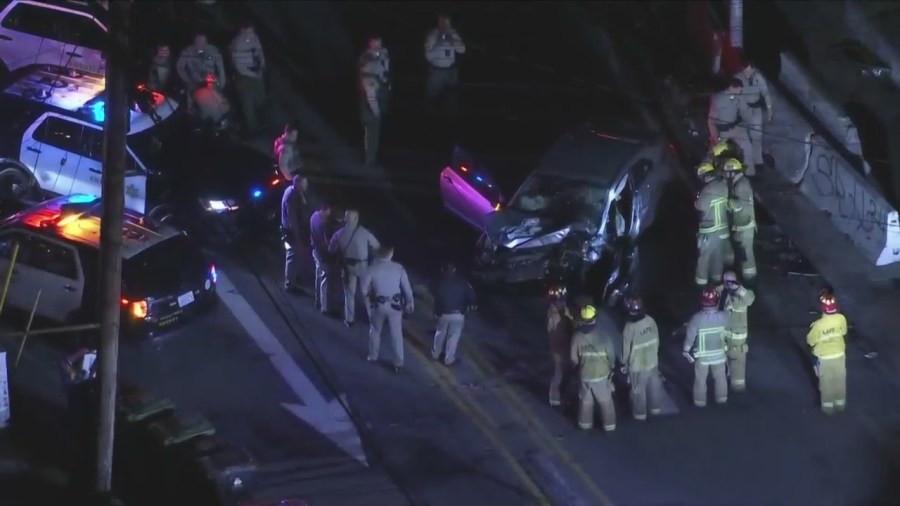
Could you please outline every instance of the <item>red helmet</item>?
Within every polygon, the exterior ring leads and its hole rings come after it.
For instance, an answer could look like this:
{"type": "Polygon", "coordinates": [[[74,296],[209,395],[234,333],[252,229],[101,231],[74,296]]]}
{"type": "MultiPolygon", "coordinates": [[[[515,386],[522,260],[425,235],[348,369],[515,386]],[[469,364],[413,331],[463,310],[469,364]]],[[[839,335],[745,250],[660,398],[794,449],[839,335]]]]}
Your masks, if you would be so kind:
{"type": "Polygon", "coordinates": [[[626,298],[624,302],[626,310],[631,314],[637,314],[641,313],[644,309],[644,304],[641,298],[637,295],[626,298]]]}
{"type": "Polygon", "coordinates": [[[719,301],[719,297],[716,291],[712,287],[708,287],[703,289],[701,296],[701,304],[703,308],[717,307],[719,301]]]}
{"type": "Polygon", "coordinates": [[[820,295],[819,300],[821,308],[823,314],[834,314],[838,312],[839,308],[835,297],[830,291],[824,290],[820,295]]]}

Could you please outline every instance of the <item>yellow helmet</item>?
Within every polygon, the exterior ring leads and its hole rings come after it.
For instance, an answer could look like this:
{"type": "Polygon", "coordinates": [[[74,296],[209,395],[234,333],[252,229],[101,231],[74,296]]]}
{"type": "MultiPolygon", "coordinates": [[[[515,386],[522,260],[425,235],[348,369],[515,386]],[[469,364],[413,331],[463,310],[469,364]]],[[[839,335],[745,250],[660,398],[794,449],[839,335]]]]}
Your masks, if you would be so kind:
{"type": "Polygon", "coordinates": [[[727,141],[720,141],[713,146],[711,150],[712,154],[716,157],[720,156],[724,153],[729,149],[729,145],[727,141]]]}
{"type": "Polygon", "coordinates": [[[723,170],[726,172],[739,172],[743,170],[743,166],[741,162],[734,158],[730,158],[723,163],[723,170]]]}
{"type": "Polygon", "coordinates": [[[581,311],[580,316],[582,320],[587,321],[591,321],[595,319],[597,312],[596,308],[592,305],[586,305],[581,311]]]}
{"type": "Polygon", "coordinates": [[[701,163],[697,168],[697,176],[702,176],[714,172],[715,168],[711,163],[701,163]]]}

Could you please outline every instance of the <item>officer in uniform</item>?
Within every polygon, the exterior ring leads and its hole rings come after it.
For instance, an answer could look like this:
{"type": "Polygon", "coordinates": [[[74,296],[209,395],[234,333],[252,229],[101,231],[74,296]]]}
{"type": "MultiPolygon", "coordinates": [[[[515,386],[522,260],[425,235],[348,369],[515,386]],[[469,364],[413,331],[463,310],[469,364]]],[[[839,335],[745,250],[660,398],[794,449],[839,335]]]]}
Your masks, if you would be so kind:
{"type": "Polygon", "coordinates": [[[350,209],[345,211],[345,224],[331,238],[329,246],[329,252],[341,268],[343,284],[344,306],[344,324],[350,328],[355,320],[356,296],[358,284],[367,271],[369,265],[370,253],[379,250],[381,245],[374,235],[365,227],[360,224],[358,211],[350,209]]]}
{"type": "Polygon", "coordinates": [[[291,180],[295,174],[299,173],[303,167],[303,162],[298,145],[298,141],[299,133],[297,125],[293,123],[289,123],[285,127],[282,134],[274,140],[274,155],[277,167],[282,176],[287,180],[291,180]]]}
{"type": "Polygon", "coordinates": [[[601,332],[596,323],[596,308],[589,304],[581,312],[581,321],[573,336],[570,351],[570,358],[580,377],[578,423],[581,429],[587,430],[593,428],[595,402],[599,404],[604,431],[610,432],[616,429],[616,415],[612,395],[614,388],[611,378],[615,368],[616,355],[611,339],[601,332]]]}
{"type": "Polygon", "coordinates": [[[167,93],[172,69],[172,63],[170,47],[167,43],[160,43],[157,47],[151,62],[148,79],[148,89],[162,93],[167,93]]]}
{"type": "Polygon", "coordinates": [[[695,209],[699,212],[700,216],[698,231],[698,257],[695,276],[695,283],[701,288],[705,286],[711,281],[715,282],[721,278],[723,267],[723,250],[725,242],[729,237],[726,209],[728,197],[728,186],[722,179],[718,177],[712,164],[704,163],[698,167],[697,172],[704,185],[695,202],[695,209]]]}
{"type": "Polygon", "coordinates": [[[328,288],[333,265],[332,257],[329,253],[330,237],[330,220],[332,208],[329,202],[323,202],[319,209],[310,216],[310,240],[315,267],[315,305],[324,314],[329,314],[329,305],[328,288]]]}
{"type": "Polygon", "coordinates": [[[266,93],[263,75],[265,67],[265,58],[262,46],[252,24],[244,22],[230,46],[230,52],[232,63],[236,72],[236,85],[242,108],[243,117],[247,133],[252,135],[258,132],[260,128],[258,113],[263,112],[266,99],[266,93]]]}
{"type": "Polygon", "coordinates": [[[372,363],[378,360],[382,330],[386,321],[390,334],[394,357],[393,365],[395,372],[399,372],[404,364],[404,354],[402,328],[403,311],[410,315],[414,310],[414,298],[407,274],[403,266],[392,261],[394,251],[393,247],[381,247],[376,258],[363,279],[361,290],[369,301],[369,339],[367,360],[372,363]]]}
{"type": "Polygon", "coordinates": [[[177,73],[186,87],[186,92],[189,111],[194,109],[195,99],[194,95],[197,90],[203,88],[210,82],[214,83],[214,87],[220,90],[224,89],[226,77],[223,59],[220,51],[214,46],[208,43],[206,34],[195,34],[193,44],[182,50],[176,64],[177,73]]]}
{"type": "Polygon", "coordinates": [[[286,248],[285,261],[285,271],[284,286],[286,291],[293,292],[298,292],[298,278],[299,264],[297,260],[300,252],[304,250],[309,241],[309,228],[311,213],[311,207],[307,193],[308,187],[307,179],[298,174],[293,177],[292,184],[284,191],[281,207],[281,219],[282,233],[286,248]]]}
{"type": "Polygon", "coordinates": [[[742,94],[744,101],[749,109],[749,116],[741,116],[749,131],[749,138],[752,148],[752,157],[746,158],[746,163],[753,162],[752,166],[748,165],[748,173],[753,176],[754,172],[750,168],[759,169],[764,165],[762,139],[763,133],[764,115],[766,121],[771,122],[773,115],[773,103],[766,80],[758,71],[754,65],[748,62],[744,67],[735,77],[741,81],[743,86],[742,94]]]}
{"type": "MultiPolygon", "coordinates": [[[[710,145],[714,145],[720,141],[731,139],[740,147],[744,155],[744,164],[751,168],[749,163],[752,149],[748,133],[744,125],[752,116],[742,94],[742,82],[738,79],[732,78],[727,89],[714,95],[710,102],[707,124],[710,137],[710,145]]],[[[753,171],[748,170],[748,175],[754,175],[753,171]]]]}
{"type": "Polygon", "coordinates": [[[683,347],[683,356],[694,365],[695,378],[693,389],[694,404],[699,407],[705,407],[707,403],[707,390],[708,376],[712,374],[716,404],[723,404],[727,402],[728,392],[726,365],[726,330],[729,325],[728,315],[718,309],[718,297],[714,288],[703,289],[701,299],[702,309],[691,318],[687,325],[685,341],[683,347]]]}
{"type": "Polygon", "coordinates": [[[380,134],[383,118],[387,110],[390,87],[389,75],[390,67],[390,59],[387,49],[383,47],[381,37],[374,37],[369,39],[367,47],[360,57],[359,62],[359,78],[361,94],[361,120],[364,130],[364,142],[365,164],[371,166],[377,163],[380,140],[380,134]]]}
{"type": "Polygon", "coordinates": [[[461,37],[452,26],[450,17],[442,14],[438,19],[438,25],[427,34],[424,50],[425,57],[429,65],[426,86],[426,100],[429,107],[433,108],[436,100],[443,94],[447,94],[448,107],[451,113],[455,113],[458,105],[458,90],[459,80],[456,59],[457,55],[466,53],[466,47],[461,37]]]}
{"type": "Polygon", "coordinates": [[[443,267],[441,278],[434,288],[434,314],[436,325],[431,355],[434,360],[438,361],[443,353],[444,364],[448,366],[455,365],[458,361],[456,354],[459,340],[465,324],[465,316],[467,311],[476,309],[476,299],[475,292],[471,284],[458,273],[455,264],[448,263],[443,267]]]}
{"type": "Polygon", "coordinates": [[[828,290],[823,290],[820,294],[819,298],[822,314],[820,318],[813,322],[807,335],[807,342],[816,358],[816,371],[819,383],[821,410],[827,414],[844,411],[846,406],[846,377],[845,338],[847,334],[847,320],[840,312],[835,296],[828,290]]]}
{"type": "Polygon", "coordinates": [[[631,401],[633,417],[637,420],[646,420],[648,401],[651,415],[660,415],[663,396],[663,387],[658,368],[659,340],[658,326],[653,318],[645,313],[643,301],[638,296],[631,296],[624,301],[628,315],[623,331],[623,373],[628,377],[631,388],[631,401]]]}
{"type": "Polygon", "coordinates": [[[734,271],[726,271],[723,276],[723,283],[716,288],[716,292],[719,299],[719,310],[727,313],[729,317],[729,324],[726,328],[726,338],[728,365],[731,389],[737,392],[746,390],[746,361],[748,350],[748,310],[755,300],[755,295],[753,291],[741,285],[734,271]]]}
{"type": "Polygon", "coordinates": [[[572,333],[574,329],[574,319],[567,305],[567,291],[565,287],[555,285],[550,287],[548,293],[547,330],[554,367],[554,372],[550,382],[549,393],[549,405],[554,406],[560,406],[562,401],[561,390],[571,368],[570,358],[572,333]]]}
{"type": "Polygon", "coordinates": [[[752,285],[757,274],[757,268],[755,262],[754,244],[756,227],[755,216],[755,198],[749,178],[745,177],[743,173],[743,164],[736,159],[732,158],[725,160],[722,164],[722,168],[729,191],[729,196],[727,209],[730,217],[731,241],[725,242],[724,264],[729,265],[736,265],[734,260],[738,260],[745,283],[752,285]],[[735,248],[737,248],[737,258],[735,258],[735,248]]]}

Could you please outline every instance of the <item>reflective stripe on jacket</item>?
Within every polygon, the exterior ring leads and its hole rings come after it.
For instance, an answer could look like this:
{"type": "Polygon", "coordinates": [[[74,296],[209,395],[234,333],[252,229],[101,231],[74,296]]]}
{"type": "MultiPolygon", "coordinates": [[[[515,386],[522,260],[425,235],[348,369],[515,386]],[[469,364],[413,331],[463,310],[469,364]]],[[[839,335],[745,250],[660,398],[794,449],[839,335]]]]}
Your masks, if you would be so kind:
{"type": "Polygon", "coordinates": [[[700,221],[698,231],[701,234],[711,234],[718,233],[723,237],[728,237],[727,233],[728,225],[726,215],[726,208],[728,197],[728,188],[726,183],[718,178],[706,184],[700,192],[694,206],[700,213],[700,221]]]}
{"type": "Polygon", "coordinates": [[[726,361],[726,352],[725,333],[730,321],[728,315],[722,311],[705,309],[695,314],[688,323],[684,348],[685,352],[693,350],[693,357],[702,364],[711,365],[722,363],[726,361]]]}
{"type": "Polygon", "coordinates": [[[623,354],[622,361],[630,371],[637,372],[650,370],[658,366],[659,332],[655,320],[649,316],[645,316],[636,322],[626,322],[623,331],[623,354]]]}
{"type": "Polygon", "coordinates": [[[845,317],[841,313],[823,315],[811,324],[807,337],[807,344],[813,348],[813,354],[820,359],[835,358],[845,354],[845,337],[847,333],[847,322],[845,317]]]}
{"type": "Polygon", "coordinates": [[[733,231],[741,231],[750,229],[756,227],[755,216],[755,207],[754,196],[751,184],[748,178],[740,174],[734,182],[732,195],[733,199],[738,203],[738,207],[732,209],[733,227],[733,231]]]}
{"type": "Polygon", "coordinates": [[[610,339],[599,331],[596,326],[587,332],[579,331],[573,335],[570,354],[571,361],[577,367],[581,381],[595,381],[609,378],[614,368],[615,360],[615,352],[610,339]]]}

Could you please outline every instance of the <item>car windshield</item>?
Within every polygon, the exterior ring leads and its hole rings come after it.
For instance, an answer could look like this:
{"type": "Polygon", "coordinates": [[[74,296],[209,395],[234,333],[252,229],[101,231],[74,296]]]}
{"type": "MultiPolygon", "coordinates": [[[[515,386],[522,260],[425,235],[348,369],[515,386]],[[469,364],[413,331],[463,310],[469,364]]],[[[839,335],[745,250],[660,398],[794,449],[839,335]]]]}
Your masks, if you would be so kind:
{"type": "Polygon", "coordinates": [[[508,207],[521,212],[531,214],[538,214],[568,221],[580,221],[597,222],[602,212],[607,192],[605,188],[583,181],[555,176],[536,174],[532,174],[523,184],[510,203],[508,207]]]}
{"type": "Polygon", "coordinates": [[[124,261],[122,275],[124,285],[128,296],[151,296],[178,293],[183,285],[194,283],[207,274],[207,267],[199,246],[185,235],[177,235],[161,242],[124,261]]]}

